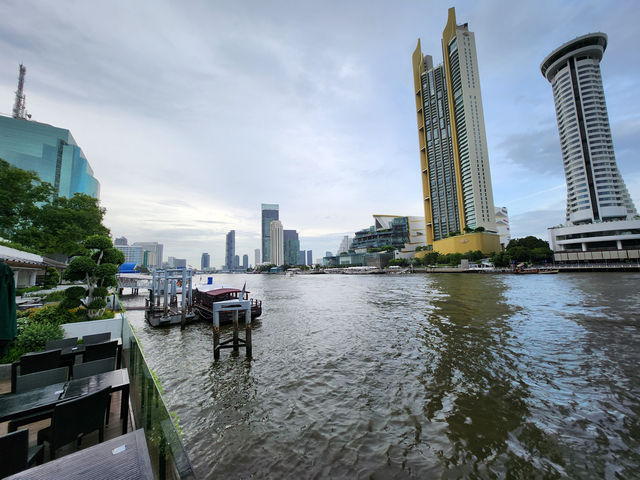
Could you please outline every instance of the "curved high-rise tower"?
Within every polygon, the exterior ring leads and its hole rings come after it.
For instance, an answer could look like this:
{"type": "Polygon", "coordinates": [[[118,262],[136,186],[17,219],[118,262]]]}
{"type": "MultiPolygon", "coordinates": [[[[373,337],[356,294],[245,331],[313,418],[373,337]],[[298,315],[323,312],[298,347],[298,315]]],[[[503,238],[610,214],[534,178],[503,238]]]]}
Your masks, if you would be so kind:
{"type": "Polygon", "coordinates": [[[630,219],[637,213],[616,164],[599,63],[607,46],[607,35],[603,33],[593,33],[579,37],[564,44],[547,56],[541,64],[541,72],[552,85],[567,186],[567,222],[576,225],[601,221],[630,219]]]}
{"type": "Polygon", "coordinates": [[[605,33],[591,33],[571,40],[553,51],[544,59],[540,67],[542,74],[552,85],[567,188],[566,226],[549,228],[551,246],[556,253],[556,261],[588,261],[637,259],[640,254],[640,223],[637,212],[618,169],[615,158],[600,69],[600,64],[609,39],[605,33]]]}

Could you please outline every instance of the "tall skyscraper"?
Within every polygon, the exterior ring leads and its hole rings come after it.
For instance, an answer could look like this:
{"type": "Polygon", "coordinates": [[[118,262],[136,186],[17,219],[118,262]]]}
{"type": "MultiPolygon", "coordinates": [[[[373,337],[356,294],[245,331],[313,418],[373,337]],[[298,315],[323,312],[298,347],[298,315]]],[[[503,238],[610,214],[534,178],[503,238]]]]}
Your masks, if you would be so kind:
{"type": "Polygon", "coordinates": [[[233,270],[238,270],[240,266],[240,259],[239,255],[236,254],[234,257],[233,266],[233,270]]]}
{"type": "Polygon", "coordinates": [[[304,250],[300,250],[299,253],[299,260],[298,264],[303,265],[307,264],[306,263],[306,253],[304,250]]]}
{"type": "Polygon", "coordinates": [[[234,267],[235,249],[235,230],[232,230],[227,233],[226,238],[225,260],[225,264],[226,270],[232,271],[234,267]]]}
{"type": "Polygon", "coordinates": [[[255,262],[254,267],[259,265],[261,262],[261,260],[260,249],[255,249],[254,253],[255,257],[255,262]]]}
{"type": "Polygon", "coordinates": [[[202,253],[201,260],[201,270],[204,270],[210,268],[210,255],[207,253],[202,253]]]}
{"type": "MultiPolygon", "coordinates": [[[[609,39],[605,33],[593,33],[578,37],[562,45],[547,56],[540,66],[542,74],[552,85],[562,154],[567,185],[567,197],[566,226],[549,229],[552,250],[561,251],[621,250],[640,247],[640,221],[636,210],[618,168],[614,153],[609,121],[602,82],[600,64],[609,39]]],[[[585,260],[594,259],[590,254],[585,260]]]]}
{"type": "Polygon", "coordinates": [[[242,261],[242,268],[245,270],[249,269],[248,268],[248,256],[247,254],[243,254],[242,261]]]}
{"type": "Polygon", "coordinates": [[[124,246],[128,245],[128,241],[126,237],[122,236],[123,237],[117,237],[114,241],[114,245],[119,245],[124,246]]]}
{"type": "Polygon", "coordinates": [[[313,266],[312,251],[312,250],[307,250],[307,265],[311,266],[312,264],[313,266]]]}
{"type": "Polygon", "coordinates": [[[474,33],[469,31],[468,24],[456,25],[455,8],[449,8],[448,20],[442,36],[443,64],[434,67],[432,56],[422,54],[419,40],[412,57],[423,190],[427,247],[442,253],[449,253],[479,249],[486,253],[499,250],[499,238],[496,234],[493,197],[474,33]],[[465,235],[480,227],[486,232],[465,235]]]}
{"type": "Polygon", "coordinates": [[[271,260],[270,253],[271,255],[270,236],[270,225],[272,221],[279,220],[279,204],[261,204],[262,214],[262,262],[275,263],[271,260]]]}
{"type": "Polygon", "coordinates": [[[298,234],[296,230],[283,230],[283,245],[284,263],[288,265],[297,265],[299,262],[299,252],[300,244],[298,234]]]}
{"type": "Polygon", "coordinates": [[[270,246],[271,250],[270,255],[270,263],[274,264],[277,266],[283,265],[284,263],[283,229],[282,224],[279,220],[273,220],[270,224],[270,246]]]}

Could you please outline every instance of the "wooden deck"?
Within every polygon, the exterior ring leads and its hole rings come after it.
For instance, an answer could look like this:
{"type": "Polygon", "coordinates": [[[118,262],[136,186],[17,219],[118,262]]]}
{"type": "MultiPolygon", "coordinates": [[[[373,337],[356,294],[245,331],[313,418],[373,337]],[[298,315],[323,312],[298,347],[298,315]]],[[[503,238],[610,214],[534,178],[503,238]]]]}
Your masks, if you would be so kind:
{"type": "MultiPolygon", "coordinates": [[[[112,393],[111,399],[109,423],[105,429],[105,441],[114,438],[122,434],[122,422],[120,419],[120,407],[121,391],[112,393]]],[[[79,448],[73,442],[58,449],[55,456],[58,458],[78,450],[94,445],[98,443],[98,432],[96,431],[84,437],[79,448]]],[[[50,425],[50,420],[43,420],[20,428],[29,430],[29,446],[36,445],[37,441],[37,432],[42,429],[50,425]]],[[[9,393],[11,389],[10,381],[0,382],[0,394],[9,393]]],[[[129,413],[128,432],[135,430],[133,422],[132,409],[129,407],[129,413]]],[[[0,435],[7,434],[8,422],[2,422],[0,425],[0,435]]],[[[44,457],[45,462],[49,460],[48,444],[45,444],[44,457]]]]}

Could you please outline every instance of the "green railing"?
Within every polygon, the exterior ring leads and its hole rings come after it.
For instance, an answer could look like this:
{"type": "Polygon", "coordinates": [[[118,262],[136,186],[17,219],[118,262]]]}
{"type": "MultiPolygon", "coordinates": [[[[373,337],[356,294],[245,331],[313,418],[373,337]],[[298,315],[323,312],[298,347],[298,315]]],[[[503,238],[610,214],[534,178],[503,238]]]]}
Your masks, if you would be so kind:
{"type": "Polygon", "coordinates": [[[149,450],[154,476],[160,480],[171,479],[196,479],[178,432],[171,416],[165,405],[153,374],[147,364],[137,339],[128,321],[124,320],[122,328],[123,355],[123,362],[128,369],[130,381],[130,402],[137,428],[144,428],[149,450]]]}

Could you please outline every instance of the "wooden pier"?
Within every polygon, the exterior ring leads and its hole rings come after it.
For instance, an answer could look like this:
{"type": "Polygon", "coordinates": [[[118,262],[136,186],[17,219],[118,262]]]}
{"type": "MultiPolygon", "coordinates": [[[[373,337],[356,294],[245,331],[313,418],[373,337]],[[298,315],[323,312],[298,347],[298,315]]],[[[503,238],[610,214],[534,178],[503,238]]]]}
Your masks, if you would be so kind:
{"type": "Polygon", "coordinates": [[[238,354],[240,347],[244,347],[247,359],[252,357],[251,307],[251,302],[248,300],[235,299],[213,303],[213,345],[214,361],[220,360],[220,349],[232,348],[234,353],[238,354]],[[220,342],[220,313],[231,312],[233,319],[233,338],[220,342]],[[245,339],[239,338],[239,319],[241,311],[244,316],[245,322],[245,339]]]}
{"type": "Polygon", "coordinates": [[[149,298],[145,302],[145,317],[152,326],[167,326],[179,323],[184,330],[186,322],[195,318],[196,316],[192,309],[192,285],[193,273],[191,269],[168,269],[153,271],[149,298]],[[181,298],[180,303],[178,299],[179,293],[181,298]]]}

